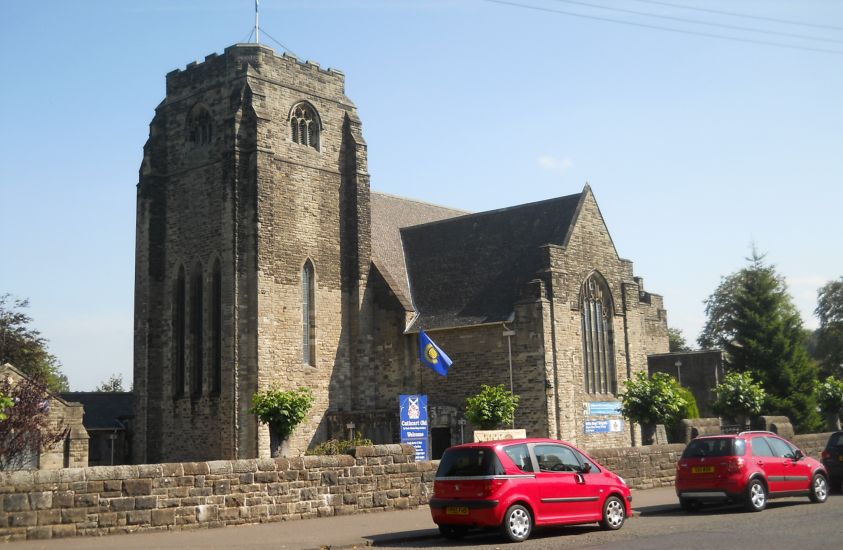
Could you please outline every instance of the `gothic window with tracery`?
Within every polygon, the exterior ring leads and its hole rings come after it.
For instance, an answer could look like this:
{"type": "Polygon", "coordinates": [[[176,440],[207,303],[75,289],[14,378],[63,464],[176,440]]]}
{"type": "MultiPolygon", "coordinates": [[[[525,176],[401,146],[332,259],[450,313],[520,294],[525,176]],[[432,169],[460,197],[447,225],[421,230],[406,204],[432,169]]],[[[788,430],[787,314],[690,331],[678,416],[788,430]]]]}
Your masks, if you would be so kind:
{"type": "Polygon", "coordinates": [[[314,270],[313,265],[310,260],[307,260],[302,271],[302,324],[303,346],[303,363],[308,365],[315,366],[315,331],[316,327],[315,316],[315,299],[314,270]]]}
{"type": "Polygon", "coordinates": [[[599,273],[592,273],[584,282],[581,293],[581,310],[584,376],[585,388],[588,393],[616,393],[617,384],[614,360],[613,325],[613,306],[611,294],[605,280],[599,273]]]}
{"type": "Polygon", "coordinates": [[[212,285],[212,310],[211,314],[212,346],[212,374],[211,387],[212,393],[217,395],[221,392],[222,380],[222,285],[221,266],[218,258],[213,266],[212,285]]]}
{"type": "Polygon", "coordinates": [[[295,106],[292,111],[290,118],[291,140],[295,143],[311,147],[319,150],[319,140],[320,124],[315,109],[307,103],[303,102],[295,106]]]}
{"type": "Polygon", "coordinates": [[[188,119],[187,125],[188,141],[191,145],[198,146],[202,146],[210,144],[212,139],[212,118],[207,108],[200,106],[196,106],[192,109],[188,119]]]}

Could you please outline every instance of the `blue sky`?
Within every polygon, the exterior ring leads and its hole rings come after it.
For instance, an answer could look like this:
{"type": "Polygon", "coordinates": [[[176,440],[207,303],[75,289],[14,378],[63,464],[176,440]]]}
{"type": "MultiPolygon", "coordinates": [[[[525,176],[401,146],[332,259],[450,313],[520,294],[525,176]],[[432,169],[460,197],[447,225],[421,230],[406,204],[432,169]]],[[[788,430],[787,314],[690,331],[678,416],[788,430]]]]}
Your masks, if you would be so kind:
{"type": "MultiPolygon", "coordinates": [[[[492,209],[578,192],[589,181],[621,256],[632,260],[647,289],[664,295],[670,324],[694,341],[704,322],[703,302],[722,277],[740,268],[754,241],[786,278],[806,325],[813,327],[817,287],[843,274],[841,205],[843,201],[843,3],[831,1],[675,0],[671,3],[835,27],[790,25],[678,8],[635,0],[582,0],[591,7],[560,0],[512,0],[544,11],[477,0],[262,0],[261,28],[303,58],[345,71],[348,96],[358,105],[368,146],[372,189],[473,211],[492,209]],[[597,5],[815,38],[794,38],[599,9],[597,5]],[[689,33],[707,33],[837,51],[825,53],[703,37],[689,33]],[[616,23],[597,18],[678,29],[681,33],[616,23]]],[[[247,38],[253,25],[253,0],[0,1],[0,102],[4,110],[0,139],[0,234],[4,235],[0,268],[0,291],[31,300],[30,314],[60,360],[74,390],[91,389],[114,372],[131,379],[132,360],[135,188],[142,152],[155,106],[164,98],[165,73],[247,38]]],[[[281,47],[264,35],[261,41],[281,52],[281,47]]]]}

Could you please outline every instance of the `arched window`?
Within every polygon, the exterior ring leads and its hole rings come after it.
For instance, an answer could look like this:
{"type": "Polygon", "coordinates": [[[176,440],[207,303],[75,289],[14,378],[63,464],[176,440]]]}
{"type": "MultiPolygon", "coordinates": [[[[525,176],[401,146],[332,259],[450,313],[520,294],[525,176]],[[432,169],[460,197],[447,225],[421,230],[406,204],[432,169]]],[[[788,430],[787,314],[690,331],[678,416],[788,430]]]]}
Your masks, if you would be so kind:
{"type": "Polygon", "coordinates": [[[594,272],[584,282],[581,293],[581,310],[585,388],[588,393],[616,393],[617,384],[614,360],[613,329],[613,307],[611,294],[605,280],[600,274],[594,272]]]}
{"type": "Polygon", "coordinates": [[[319,144],[320,124],[318,116],[314,108],[306,102],[301,102],[292,109],[290,117],[291,138],[292,142],[315,148],[319,151],[319,144]]]}
{"type": "Polygon", "coordinates": [[[197,396],[202,394],[203,384],[204,345],[203,338],[203,277],[201,264],[197,264],[192,277],[191,286],[191,297],[190,310],[191,318],[190,329],[192,362],[191,375],[191,394],[197,396]]]}
{"type": "Polygon", "coordinates": [[[310,260],[307,260],[302,270],[302,323],[303,345],[303,363],[308,365],[315,366],[315,330],[316,326],[315,319],[315,309],[314,270],[313,265],[310,260]]]}
{"type": "Polygon", "coordinates": [[[184,267],[179,267],[177,279],[174,286],[173,299],[173,338],[174,346],[173,379],[173,397],[180,397],[184,394],[186,347],[185,321],[186,303],[186,285],[184,267]]]}
{"type": "Polygon", "coordinates": [[[195,146],[201,146],[210,144],[212,139],[212,119],[208,109],[200,105],[196,105],[191,111],[188,117],[187,124],[187,139],[189,143],[195,146]]]}
{"type": "Polygon", "coordinates": [[[222,286],[220,262],[217,258],[214,264],[212,279],[212,346],[213,350],[212,363],[212,393],[217,394],[221,393],[222,377],[222,286]]]}

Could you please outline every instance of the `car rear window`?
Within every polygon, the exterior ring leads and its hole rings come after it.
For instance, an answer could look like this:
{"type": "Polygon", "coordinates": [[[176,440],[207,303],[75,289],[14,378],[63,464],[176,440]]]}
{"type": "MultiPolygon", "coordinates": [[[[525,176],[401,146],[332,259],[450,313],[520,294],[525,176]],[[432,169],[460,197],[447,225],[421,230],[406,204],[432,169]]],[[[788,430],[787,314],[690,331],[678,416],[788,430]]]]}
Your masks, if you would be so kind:
{"type": "Polygon", "coordinates": [[[683,453],[682,458],[720,457],[725,456],[744,456],[746,445],[744,439],[730,438],[707,438],[705,439],[695,439],[690,442],[683,453]]]}
{"type": "Polygon", "coordinates": [[[474,477],[498,475],[503,475],[505,472],[493,449],[489,448],[459,448],[446,450],[441,460],[436,477],[474,477]]]}
{"type": "Polygon", "coordinates": [[[827,448],[831,449],[837,447],[843,447],[843,432],[832,434],[828,442],[827,448]]]}

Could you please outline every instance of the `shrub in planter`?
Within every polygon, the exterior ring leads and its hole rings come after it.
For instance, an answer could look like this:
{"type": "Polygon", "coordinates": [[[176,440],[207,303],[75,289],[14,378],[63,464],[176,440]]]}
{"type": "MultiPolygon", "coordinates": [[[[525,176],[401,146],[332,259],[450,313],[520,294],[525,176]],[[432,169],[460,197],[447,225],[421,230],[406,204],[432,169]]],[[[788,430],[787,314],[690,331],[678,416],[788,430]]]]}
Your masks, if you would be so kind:
{"type": "Polygon", "coordinates": [[[492,386],[482,384],[480,393],[466,399],[466,416],[472,424],[484,430],[494,429],[512,424],[520,399],[520,397],[507,390],[503,384],[492,386]]]}
{"type": "Polygon", "coordinates": [[[650,443],[657,424],[663,424],[668,425],[678,420],[688,404],[682,393],[683,389],[673,377],[665,373],[656,373],[650,378],[645,372],[640,372],[625,382],[626,391],[619,396],[622,405],[621,410],[623,416],[632,422],[641,424],[645,433],[642,438],[645,444],[650,443]]]}
{"type": "Polygon", "coordinates": [[[818,404],[828,419],[828,429],[840,430],[840,416],[843,415],[843,381],[834,376],[830,376],[821,382],[818,382],[816,391],[818,404]]]}
{"type": "Polygon", "coordinates": [[[373,446],[372,440],[356,435],[353,440],[341,440],[331,439],[320,444],[304,453],[307,455],[330,455],[349,454],[352,449],[361,446],[373,446]]]}
{"type": "Polygon", "coordinates": [[[312,405],[314,400],[313,394],[309,388],[300,388],[286,391],[274,387],[267,390],[255,393],[253,397],[253,404],[249,412],[258,416],[259,421],[268,425],[270,429],[271,445],[273,456],[277,456],[281,446],[289,437],[295,428],[304,420],[312,405]]]}
{"type": "Polygon", "coordinates": [[[724,417],[733,419],[742,425],[748,418],[759,415],[765,400],[766,393],[759,383],[755,382],[752,376],[749,372],[740,373],[731,371],[715,389],[715,400],[712,406],[714,412],[724,417]]]}

